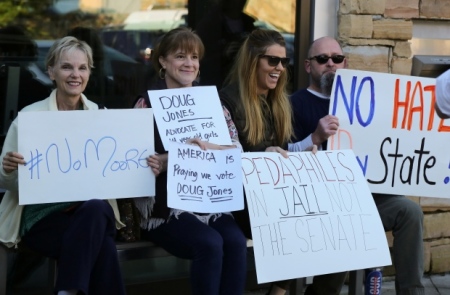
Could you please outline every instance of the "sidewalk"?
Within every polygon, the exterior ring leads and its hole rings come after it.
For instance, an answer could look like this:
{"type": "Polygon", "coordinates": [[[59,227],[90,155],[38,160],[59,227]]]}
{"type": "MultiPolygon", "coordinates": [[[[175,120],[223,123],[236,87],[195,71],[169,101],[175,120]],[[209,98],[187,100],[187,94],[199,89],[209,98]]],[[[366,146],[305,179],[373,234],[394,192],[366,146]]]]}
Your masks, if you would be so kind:
{"type": "MultiPolygon", "coordinates": [[[[423,279],[423,283],[425,287],[425,295],[446,295],[450,294],[450,273],[445,273],[447,274],[442,274],[424,275],[423,279]]],[[[382,291],[380,295],[395,295],[395,286],[394,277],[387,277],[383,278],[382,287],[382,291]]],[[[340,295],[348,295],[347,286],[346,285],[340,295]]]]}
{"type": "MultiPolygon", "coordinates": [[[[450,272],[445,274],[424,275],[423,281],[425,288],[425,295],[450,295],[450,272]]],[[[394,277],[384,277],[382,284],[382,291],[380,295],[395,295],[395,286],[394,277]]],[[[257,290],[247,291],[243,294],[248,295],[265,295],[268,289],[261,289],[257,290]]],[[[349,286],[345,285],[342,290],[341,295],[348,295],[348,287],[349,286]]]]}
{"type": "Polygon", "coordinates": [[[424,278],[425,290],[425,294],[427,295],[444,294],[450,294],[450,273],[445,273],[447,274],[437,275],[427,276],[424,278]]]}

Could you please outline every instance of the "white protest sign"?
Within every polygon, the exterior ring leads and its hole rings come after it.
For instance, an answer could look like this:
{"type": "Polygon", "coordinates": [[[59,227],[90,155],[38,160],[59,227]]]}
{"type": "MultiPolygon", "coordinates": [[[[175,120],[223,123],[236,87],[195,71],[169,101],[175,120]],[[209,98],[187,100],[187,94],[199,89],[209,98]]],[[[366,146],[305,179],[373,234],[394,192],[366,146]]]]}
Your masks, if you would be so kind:
{"type": "Polygon", "coordinates": [[[241,166],[241,150],[236,148],[223,150],[202,150],[197,146],[170,142],[169,147],[168,176],[167,190],[168,188],[168,207],[189,211],[203,213],[216,213],[240,210],[244,209],[244,203],[241,166]]]}
{"type": "Polygon", "coordinates": [[[154,153],[153,120],[152,109],[141,109],[84,111],[67,111],[19,112],[18,119],[18,152],[22,154],[27,164],[19,167],[19,204],[27,204],[78,201],[93,199],[110,199],[149,196],[154,196],[155,178],[146,162],[146,157],[154,153]]]}
{"type": "Polygon", "coordinates": [[[289,158],[284,158],[279,153],[242,153],[242,166],[246,198],[250,217],[258,284],[262,283],[372,267],[390,265],[391,261],[385,233],[378,212],[367,184],[356,161],[354,153],[349,149],[339,151],[319,151],[315,155],[309,152],[295,153],[288,153],[289,158]]]}
{"type": "Polygon", "coordinates": [[[222,145],[230,145],[231,141],[220,100],[215,86],[201,86],[197,87],[188,87],[172,89],[148,91],[160,135],[165,148],[167,151],[169,142],[172,141],[184,143],[187,139],[196,137],[202,140],[222,145]]]}
{"type": "Polygon", "coordinates": [[[369,184],[372,192],[421,196],[450,198],[450,154],[443,144],[450,142],[450,120],[441,120],[434,111],[435,93],[435,79],[352,70],[338,70],[335,78],[331,97],[330,112],[339,117],[340,126],[337,134],[328,140],[328,149],[352,149],[369,184]]]}

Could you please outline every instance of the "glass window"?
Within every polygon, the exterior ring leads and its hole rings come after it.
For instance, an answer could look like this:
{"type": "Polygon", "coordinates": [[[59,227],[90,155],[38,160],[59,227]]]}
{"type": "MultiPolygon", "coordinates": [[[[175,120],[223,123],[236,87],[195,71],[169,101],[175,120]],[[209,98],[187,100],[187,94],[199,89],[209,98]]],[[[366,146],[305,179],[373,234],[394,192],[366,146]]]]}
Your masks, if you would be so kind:
{"type": "MultiPolygon", "coordinates": [[[[257,27],[276,29],[282,33],[287,43],[287,55],[291,58],[289,69],[291,77],[294,63],[294,31],[281,27],[278,21],[269,21],[244,12],[246,6],[252,0],[134,0],[126,1],[104,0],[52,0],[26,1],[4,0],[0,8],[1,21],[0,32],[0,120],[1,146],[10,124],[21,108],[36,101],[46,98],[53,88],[53,82],[49,79],[45,65],[46,55],[54,40],[70,34],[82,39],[92,46],[94,54],[94,69],[85,93],[88,98],[108,108],[128,108],[132,106],[137,95],[145,91],[157,76],[151,64],[150,55],[159,37],[170,29],[180,26],[189,26],[196,30],[205,43],[206,53],[201,63],[201,84],[220,87],[233,62],[240,45],[247,34],[257,27]]],[[[286,13],[278,13],[281,20],[288,18],[286,13]]],[[[288,10],[292,18],[294,9],[291,5],[288,10]]],[[[269,3],[274,1],[262,1],[269,3]]]]}

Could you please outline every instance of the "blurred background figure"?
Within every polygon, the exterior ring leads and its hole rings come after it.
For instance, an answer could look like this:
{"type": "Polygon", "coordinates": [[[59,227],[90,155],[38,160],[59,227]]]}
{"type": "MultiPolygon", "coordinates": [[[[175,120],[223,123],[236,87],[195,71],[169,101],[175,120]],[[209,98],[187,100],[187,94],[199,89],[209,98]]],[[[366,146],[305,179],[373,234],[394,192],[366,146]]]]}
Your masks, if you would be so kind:
{"type": "Polygon", "coordinates": [[[205,16],[198,24],[195,29],[205,45],[205,55],[201,63],[201,74],[200,85],[215,85],[219,90],[232,65],[238,51],[246,36],[255,29],[254,22],[256,20],[242,12],[247,1],[245,0],[220,0],[205,16]]]}
{"type": "MultiPolygon", "coordinates": [[[[0,29],[0,131],[2,134],[0,146],[3,146],[3,142],[10,125],[17,116],[17,112],[27,105],[39,100],[48,97],[51,92],[52,85],[51,81],[35,64],[38,54],[37,46],[33,40],[27,36],[24,30],[16,26],[7,26],[0,29]]],[[[44,263],[44,257],[31,251],[27,251],[21,248],[17,253],[13,261],[9,275],[8,280],[11,286],[19,285],[24,279],[30,276],[37,267],[44,263]]]]}
{"type": "Polygon", "coordinates": [[[68,32],[67,35],[75,37],[80,40],[84,41],[91,47],[93,54],[93,58],[95,67],[92,70],[88,84],[83,93],[95,102],[101,105],[105,105],[107,97],[113,95],[114,84],[112,79],[107,77],[105,70],[105,55],[102,41],[97,33],[94,29],[86,27],[75,27],[68,32]]]}
{"type": "Polygon", "coordinates": [[[436,97],[435,110],[439,117],[445,119],[450,118],[450,70],[448,70],[442,74],[437,78],[436,83],[436,97]]]}
{"type": "MultiPolygon", "coordinates": [[[[27,36],[24,30],[16,26],[8,26],[0,29],[0,87],[1,109],[5,110],[7,99],[14,101],[15,110],[11,112],[8,111],[11,121],[15,118],[17,112],[27,105],[36,101],[41,100],[49,96],[52,86],[50,79],[35,65],[38,54],[37,46],[33,40],[27,36]],[[7,97],[8,75],[8,67],[20,67],[19,76],[9,82],[13,83],[16,87],[15,91],[10,92],[10,97],[7,97]],[[18,95],[11,96],[16,92],[18,95]]],[[[8,128],[4,126],[4,130],[8,128]]]]}
{"type": "Polygon", "coordinates": [[[95,67],[92,72],[89,83],[84,92],[91,99],[100,105],[109,108],[126,108],[131,107],[135,99],[136,94],[146,90],[146,66],[140,63],[103,43],[98,33],[95,29],[86,27],[75,27],[68,32],[68,35],[75,37],[89,44],[92,48],[95,67]]]}

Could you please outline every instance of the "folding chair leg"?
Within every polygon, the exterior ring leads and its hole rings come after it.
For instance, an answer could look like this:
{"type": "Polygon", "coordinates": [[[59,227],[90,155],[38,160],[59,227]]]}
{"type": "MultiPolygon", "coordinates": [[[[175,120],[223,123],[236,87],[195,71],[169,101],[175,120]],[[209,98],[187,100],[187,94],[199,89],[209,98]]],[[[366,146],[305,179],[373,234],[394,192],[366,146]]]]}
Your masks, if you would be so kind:
{"type": "Polygon", "coordinates": [[[364,274],[364,270],[354,270],[356,271],[351,271],[349,274],[349,295],[363,295],[363,288],[364,274]]]}
{"type": "Polygon", "coordinates": [[[48,259],[48,274],[47,282],[48,294],[53,294],[54,288],[56,282],[57,272],[57,262],[55,259],[49,258],[48,259]]]}
{"type": "Polygon", "coordinates": [[[306,286],[306,278],[298,278],[292,283],[291,283],[289,291],[289,295],[298,295],[303,294],[304,289],[306,286]]]}
{"type": "Polygon", "coordinates": [[[6,246],[0,245],[0,295],[6,295],[6,291],[7,285],[6,287],[7,280],[8,254],[6,246]]]}

